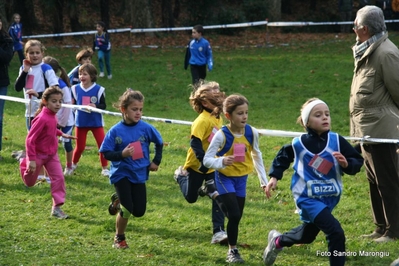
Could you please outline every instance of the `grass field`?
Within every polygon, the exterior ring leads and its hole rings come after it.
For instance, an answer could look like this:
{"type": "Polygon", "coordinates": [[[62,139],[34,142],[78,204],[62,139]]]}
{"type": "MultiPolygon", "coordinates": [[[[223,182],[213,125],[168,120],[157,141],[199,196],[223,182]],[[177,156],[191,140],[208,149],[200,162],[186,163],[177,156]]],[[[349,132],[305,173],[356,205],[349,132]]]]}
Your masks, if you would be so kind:
{"type": "MultiPolygon", "coordinates": [[[[30,188],[25,187],[18,173],[18,164],[10,155],[12,151],[23,149],[26,134],[23,104],[7,102],[4,117],[3,148],[1,154],[4,158],[0,163],[0,265],[225,265],[227,246],[210,245],[212,233],[210,205],[209,198],[199,198],[196,204],[187,204],[173,178],[174,170],[184,163],[186,152],[189,146],[190,126],[161,123],[153,123],[161,133],[165,143],[162,163],[159,171],[151,174],[147,186],[148,197],[147,212],[142,218],[130,218],[126,233],[127,241],[130,246],[128,250],[116,250],[111,247],[115,229],[115,217],[109,215],[107,209],[113,189],[108,180],[100,175],[101,169],[94,140],[89,136],[86,150],[74,175],[66,178],[67,194],[64,211],[70,215],[69,220],[50,219],[51,201],[49,185],[45,184],[30,188]]],[[[222,47],[214,48],[215,68],[206,78],[217,81],[227,94],[240,93],[246,96],[250,102],[249,123],[257,128],[293,131],[302,131],[301,127],[295,123],[301,106],[308,98],[319,97],[330,105],[332,120],[332,129],[344,136],[349,135],[348,101],[353,69],[352,46],[354,35],[349,38],[338,38],[292,42],[287,45],[276,44],[272,47],[226,49],[222,47]]],[[[131,50],[124,48],[112,50],[113,80],[99,79],[98,83],[106,88],[107,110],[116,111],[112,105],[127,87],[139,90],[145,95],[144,116],[193,121],[197,115],[188,104],[190,73],[183,69],[184,48],[153,49],[145,48],[131,50]]],[[[247,265],[262,265],[262,252],[266,246],[268,230],[275,229],[283,232],[300,225],[289,187],[292,171],[288,170],[271,200],[267,200],[259,187],[259,181],[253,173],[249,178],[245,210],[240,226],[239,238],[240,252],[247,265]]],[[[367,180],[363,171],[355,176],[345,176],[343,196],[334,213],[345,229],[347,250],[352,253],[347,258],[347,265],[353,266],[374,265],[388,265],[399,256],[397,243],[379,244],[360,238],[361,234],[369,233],[374,229],[369,201],[367,180]]],[[[313,244],[286,248],[275,261],[277,266],[293,265],[304,266],[329,265],[327,257],[322,255],[328,248],[323,234],[319,234],[313,244]]],[[[279,137],[261,137],[260,142],[264,163],[268,169],[276,153],[283,144],[290,142],[291,138],[279,137]]],[[[76,65],[74,57],[79,48],[61,49],[49,47],[45,54],[56,57],[68,71],[76,65]]],[[[119,117],[105,115],[106,130],[118,121],[119,117]]],[[[13,81],[17,76],[17,57],[13,58],[10,73],[13,81]]],[[[8,95],[22,97],[21,93],[15,92],[11,84],[8,95]]],[[[60,161],[65,162],[63,149],[59,146],[60,161]]],[[[399,37],[393,34],[391,39],[399,44],[399,37]]],[[[97,67],[96,56],[93,61],[97,67]]]]}

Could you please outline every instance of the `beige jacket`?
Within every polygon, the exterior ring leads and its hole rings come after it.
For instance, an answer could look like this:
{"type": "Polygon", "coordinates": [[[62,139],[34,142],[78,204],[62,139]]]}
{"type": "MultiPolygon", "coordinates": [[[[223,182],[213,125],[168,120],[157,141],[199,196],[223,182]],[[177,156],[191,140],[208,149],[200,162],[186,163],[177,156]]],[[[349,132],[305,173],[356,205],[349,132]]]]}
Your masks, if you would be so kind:
{"type": "Polygon", "coordinates": [[[351,91],[349,104],[350,116],[350,134],[354,137],[360,137],[369,136],[375,138],[399,139],[399,49],[388,38],[388,34],[385,35],[369,47],[361,58],[355,64],[354,74],[351,87],[351,91]]]}

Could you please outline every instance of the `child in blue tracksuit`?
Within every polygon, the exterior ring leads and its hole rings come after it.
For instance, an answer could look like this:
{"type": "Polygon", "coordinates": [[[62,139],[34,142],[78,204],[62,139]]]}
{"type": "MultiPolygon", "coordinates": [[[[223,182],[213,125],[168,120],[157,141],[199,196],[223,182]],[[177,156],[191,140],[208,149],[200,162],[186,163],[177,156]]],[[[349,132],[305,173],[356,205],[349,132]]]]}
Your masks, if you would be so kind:
{"type": "Polygon", "coordinates": [[[293,139],[292,144],[286,145],[282,147],[273,161],[269,174],[270,180],[266,188],[269,193],[276,187],[277,181],[281,179],[285,170],[293,163],[294,172],[291,183],[291,189],[303,223],[290,231],[282,234],[275,230],[270,231],[268,237],[268,244],[263,255],[264,265],[272,265],[283,247],[290,247],[295,244],[308,244],[313,242],[320,231],[325,233],[328,245],[330,265],[338,266],[345,264],[345,237],[344,232],[339,222],[332,214],[334,208],[338,203],[343,190],[342,177],[343,173],[354,175],[359,172],[363,163],[363,158],[342,136],[330,131],[330,112],[327,104],[316,98],[311,98],[303,105],[298,122],[306,129],[307,133],[293,139]]]}
{"type": "Polygon", "coordinates": [[[135,217],[140,217],[145,214],[147,198],[146,189],[146,182],[149,178],[149,171],[157,171],[162,159],[163,141],[161,136],[155,127],[141,120],[143,112],[144,98],[141,92],[129,89],[119,98],[119,102],[114,105],[121,111],[123,120],[116,124],[108,131],[100,148],[100,151],[106,159],[111,161],[111,169],[110,182],[114,185],[116,192],[111,198],[112,202],[109,208],[109,212],[113,215],[119,212],[116,218],[116,234],[114,239],[113,248],[122,249],[128,248],[125,238],[125,232],[129,218],[133,215],[135,217]],[[150,145],[152,142],[155,146],[155,154],[152,160],[150,158],[150,145]]]}
{"type": "Polygon", "coordinates": [[[22,40],[22,23],[20,22],[21,18],[20,14],[14,13],[12,19],[13,21],[9,29],[9,34],[13,40],[14,48],[14,52],[17,52],[19,57],[20,64],[21,66],[24,59],[25,59],[23,49],[24,44],[22,40]]]}
{"type": "Polygon", "coordinates": [[[203,36],[203,32],[204,30],[202,25],[195,25],[192,30],[192,35],[193,39],[189,43],[186,50],[185,61],[185,70],[190,64],[190,68],[192,77],[192,84],[194,85],[200,81],[206,79],[206,67],[208,64],[208,69],[210,72],[213,68],[213,59],[212,50],[209,42],[203,36]]]}
{"type": "Polygon", "coordinates": [[[99,51],[98,52],[98,60],[100,71],[99,77],[104,77],[104,63],[107,70],[108,79],[112,79],[112,75],[110,62],[111,52],[111,46],[110,37],[109,33],[108,33],[104,22],[101,21],[97,22],[96,27],[97,32],[94,39],[93,44],[93,50],[99,51]]]}

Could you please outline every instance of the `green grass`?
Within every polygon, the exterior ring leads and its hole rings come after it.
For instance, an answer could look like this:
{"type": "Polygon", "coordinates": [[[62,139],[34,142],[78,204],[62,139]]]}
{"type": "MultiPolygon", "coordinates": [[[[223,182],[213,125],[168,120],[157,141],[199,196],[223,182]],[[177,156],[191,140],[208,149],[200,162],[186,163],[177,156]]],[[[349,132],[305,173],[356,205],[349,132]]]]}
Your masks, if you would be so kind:
{"type": "MultiPolygon", "coordinates": [[[[66,178],[67,196],[64,209],[71,217],[67,220],[50,219],[51,195],[47,184],[25,189],[18,172],[17,162],[10,156],[11,151],[23,149],[26,134],[23,104],[7,102],[4,118],[3,147],[0,174],[0,265],[224,265],[227,246],[209,245],[212,233],[210,214],[210,199],[201,197],[196,204],[187,204],[172,177],[175,169],[184,162],[189,143],[190,128],[184,125],[153,123],[161,133],[168,146],[164,147],[163,160],[159,171],[151,174],[147,184],[148,196],[147,213],[141,218],[130,218],[126,234],[130,250],[114,250],[111,246],[115,228],[115,217],[109,215],[107,209],[113,188],[102,175],[93,137],[89,136],[87,145],[93,148],[85,152],[73,177],[66,178]]],[[[352,38],[291,43],[287,46],[276,45],[268,48],[225,49],[214,48],[215,67],[206,79],[218,81],[226,94],[241,93],[250,100],[249,123],[257,128],[293,131],[302,131],[301,127],[295,123],[301,106],[309,97],[319,97],[328,103],[331,110],[333,130],[344,136],[349,134],[348,101],[353,68],[351,46],[353,42],[352,38]]],[[[114,49],[112,56],[113,80],[99,79],[98,83],[106,87],[107,110],[114,111],[112,104],[127,87],[142,91],[145,96],[145,116],[193,121],[197,115],[188,104],[190,72],[183,69],[184,49],[114,49]]],[[[300,224],[289,188],[292,171],[288,170],[271,200],[267,200],[259,187],[259,181],[255,175],[250,175],[245,210],[240,224],[239,241],[241,253],[247,265],[262,265],[261,256],[266,245],[268,231],[274,228],[284,232],[300,224]]],[[[399,255],[396,243],[378,244],[359,238],[361,234],[369,233],[374,229],[369,201],[367,180],[363,169],[357,176],[344,176],[345,186],[343,196],[334,213],[345,229],[347,250],[359,254],[347,258],[347,265],[388,265],[399,255]],[[388,252],[389,256],[360,256],[359,251],[374,252],[388,252]]],[[[287,247],[278,257],[275,265],[329,265],[328,258],[316,255],[328,249],[322,232],[311,245],[287,247]]],[[[290,142],[291,138],[273,137],[261,137],[260,144],[267,170],[281,145],[290,142]]],[[[74,66],[77,49],[63,49],[49,48],[45,54],[58,58],[62,66],[69,70],[74,66]]],[[[17,76],[17,56],[11,64],[10,74],[13,81],[17,76]]],[[[118,122],[119,118],[105,115],[106,129],[118,122]]],[[[21,93],[14,92],[12,84],[9,88],[9,96],[23,97],[21,93]]],[[[62,163],[65,159],[61,146],[59,152],[62,163]]],[[[395,43],[399,42],[398,36],[390,35],[395,43]]]]}

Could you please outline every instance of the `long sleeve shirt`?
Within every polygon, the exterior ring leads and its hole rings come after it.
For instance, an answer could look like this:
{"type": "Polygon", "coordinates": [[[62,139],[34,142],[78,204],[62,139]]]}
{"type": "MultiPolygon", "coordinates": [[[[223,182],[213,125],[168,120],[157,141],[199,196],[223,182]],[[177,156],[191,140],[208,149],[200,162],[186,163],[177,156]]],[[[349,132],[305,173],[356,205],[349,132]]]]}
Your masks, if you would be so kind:
{"type": "Polygon", "coordinates": [[[57,122],[56,113],[48,109],[47,107],[43,107],[42,111],[33,119],[32,123],[31,128],[26,138],[26,144],[25,142],[27,156],[30,161],[36,161],[36,156],[40,154],[45,155],[52,155],[57,153],[58,149],[58,140],[57,136],[62,136],[63,133],[57,127],[57,122]]]}

